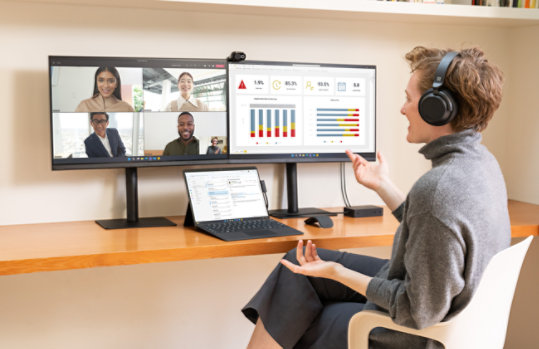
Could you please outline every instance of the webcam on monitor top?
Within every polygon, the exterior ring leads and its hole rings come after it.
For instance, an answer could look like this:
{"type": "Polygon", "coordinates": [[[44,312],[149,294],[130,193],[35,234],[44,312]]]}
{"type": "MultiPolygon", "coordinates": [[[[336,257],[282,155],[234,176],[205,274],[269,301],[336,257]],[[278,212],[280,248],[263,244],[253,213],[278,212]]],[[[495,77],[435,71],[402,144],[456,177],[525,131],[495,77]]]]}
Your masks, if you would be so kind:
{"type": "Polygon", "coordinates": [[[244,52],[238,51],[234,51],[227,57],[227,61],[234,62],[240,62],[245,60],[246,59],[246,55],[244,52]]]}

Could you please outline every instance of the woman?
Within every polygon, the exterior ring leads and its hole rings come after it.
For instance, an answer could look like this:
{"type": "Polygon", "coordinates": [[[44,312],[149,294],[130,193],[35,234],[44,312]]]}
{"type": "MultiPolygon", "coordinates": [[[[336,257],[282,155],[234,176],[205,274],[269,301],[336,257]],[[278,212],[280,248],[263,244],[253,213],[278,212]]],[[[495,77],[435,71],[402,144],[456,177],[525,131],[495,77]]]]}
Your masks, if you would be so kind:
{"type": "Polygon", "coordinates": [[[82,101],[77,107],[75,111],[78,112],[133,112],[134,110],[132,106],[126,102],[122,101],[121,96],[121,81],[120,76],[116,68],[111,66],[104,66],[98,68],[95,74],[93,94],[91,98],[82,101]]]}
{"type": "Polygon", "coordinates": [[[177,87],[180,92],[179,97],[175,100],[170,102],[165,109],[165,111],[177,112],[182,111],[196,112],[199,111],[208,111],[207,105],[203,103],[200,99],[195,98],[192,93],[194,86],[194,80],[192,75],[188,72],[184,72],[179,75],[177,87]]]}
{"type": "MultiPolygon", "coordinates": [[[[501,102],[502,72],[487,61],[480,48],[465,49],[447,63],[448,51],[416,47],[405,56],[413,72],[405,90],[406,100],[400,111],[409,121],[407,141],[411,143],[426,143],[419,152],[432,162],[432,168],[416,182],[407,196],[403,195],[389,179],[388,167],[382,155],[378,154],[378,163],[369,163],[358,155],[348,152],[358,182],[377,192],[401,223],[395,235],[390,261],[342,252],[319,249],[311,242],[299,242],[296,250],[289,252],[268,278],[260,290],[242,311],[256,325],[248,348],[347,348],[348,321],[356,313],[365,309],[375,309],[387,312],[396,323],[413,328],[423,328],[450,318],[464,308],[470,300],[484,270],[492,255],[509,246],[510,229],[504,180],[496,160],[481,143],[481,134],[501,102]],[[435,74],[443,59],[448,65],[442,76],[442,83],[454,97],[454,115],[436,126],[425,121],[424,104],[419,102],[426,91],[433,86],[435,74]]],[[[371,348],[442,348],[439,343],[419,337],[377,328],[369,336],[371,348]]]]}
{"type": "Polygon", "coordinates": [[[218,138],[216,137],[212,137],[211,140],[211,144],[212,145],[208,146],[206,154],[209,155],[217,155],[222,153],[221,149],[217,146],[218,142],[218,138]]]}

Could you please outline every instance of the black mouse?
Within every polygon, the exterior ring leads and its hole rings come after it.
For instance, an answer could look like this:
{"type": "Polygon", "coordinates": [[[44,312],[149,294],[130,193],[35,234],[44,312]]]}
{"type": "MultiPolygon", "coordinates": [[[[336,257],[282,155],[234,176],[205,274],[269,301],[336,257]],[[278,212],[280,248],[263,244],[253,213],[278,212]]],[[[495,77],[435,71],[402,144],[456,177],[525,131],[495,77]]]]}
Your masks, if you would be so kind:
{"type": "Polygon", "coordinates": [[[333,226],[333,222],[331,218],[329,216],[325,215],[318,215],[307,218],[304,222],[309,225],[318,226],[322,228],[330,228],[333,226]]]}

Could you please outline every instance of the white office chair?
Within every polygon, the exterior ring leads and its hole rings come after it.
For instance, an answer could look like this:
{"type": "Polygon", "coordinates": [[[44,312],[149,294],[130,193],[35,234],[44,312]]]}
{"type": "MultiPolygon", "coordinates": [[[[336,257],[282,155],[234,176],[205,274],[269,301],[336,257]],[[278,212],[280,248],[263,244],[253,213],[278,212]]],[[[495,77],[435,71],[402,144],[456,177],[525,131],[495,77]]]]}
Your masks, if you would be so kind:
{"type": "Polygon", "coordinates": [[[532,240],[532,235],[524,240],[496,254],[487,265],[477,289],[469,304],[461,312],[451,319],[420,330],[413,329],[395,324],[387,314],[382,312],[367,310],[355,314],[350,321],[348,336],[349,349],[368,349],[368,337],[371,330],[377,327],[381,327],[433,339],[440,342],[448,349],[486,348],[491,349],[503,349],[511,305],[519,274],[524,258],[532,240]]]}

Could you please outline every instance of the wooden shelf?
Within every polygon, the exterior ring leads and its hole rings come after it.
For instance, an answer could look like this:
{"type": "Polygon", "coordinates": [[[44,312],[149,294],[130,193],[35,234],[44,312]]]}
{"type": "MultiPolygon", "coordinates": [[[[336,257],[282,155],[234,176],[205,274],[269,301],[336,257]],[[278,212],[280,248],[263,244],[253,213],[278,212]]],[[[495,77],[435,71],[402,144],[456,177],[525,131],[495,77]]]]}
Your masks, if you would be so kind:
{"type": "MultiPolygon", "coordinates": [[[[284,222],[305,233],[303,235],[230,242],[225,242],[183,226],[183,217],[168,217],[179,226],[173,227],[133,229],[105,230],[92,221],[0,226],[0,275],[6,275],[47,271],[162,262],[254,255],[286,252],[295,247],[298,239],[312,239],[319,247],[335,249],[391,245],[398,222],[386,208],[383,217],[376,217],[355,219],[341,216],[333,217],[334,225],[330,230],[304,225],[303,218],[283,220],[284,222]]],[[[513,237],[521,237],[531,235],[539,235],[539,206],[510,200],[509,205],[513,237]]]]}
{"type": "Polygon", "coordinates": [[[534,25],[539,25],[539,10],[533,9],[478,6],[443,4],[430,4],[398,2],[342,0],[293,0],[200,0],[196,1],[176,0],[21,0],[33,3],[37,2],[55,4],[133,8],[164,9],[170,10],[206,12],[233,14],[269,16],[298,17],[329,19],[339,19],[417,23],[455,24],[468,25],[518,27],[534,25]]]}

